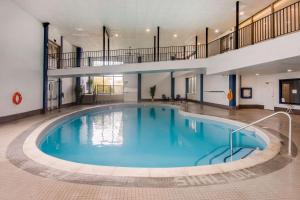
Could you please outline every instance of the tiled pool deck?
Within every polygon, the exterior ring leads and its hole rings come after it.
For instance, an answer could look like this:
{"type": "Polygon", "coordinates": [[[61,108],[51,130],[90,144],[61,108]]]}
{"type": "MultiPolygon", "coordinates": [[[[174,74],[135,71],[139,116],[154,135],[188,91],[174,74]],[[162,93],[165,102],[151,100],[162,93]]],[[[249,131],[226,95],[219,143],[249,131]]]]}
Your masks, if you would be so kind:
{"type": "MultiPolygon", "coordinates": [[[[58,174],[62,178],[57,180],[57,175],[52,171],[40,170],[46,172],[46,176],[42,174],[34,175],[35,171],[31,171],[30,166],[26,167],[26,162],[18,161],[20,163],[13,163],[6,158],[6,154],[17,155],[18,152],[14,152],[8,149],[16,139],[21,137],[20,134],[31,127],[35,124],[61,114],[57,112],[54,112],[45,116],[37,116],[17,121],[17,122],[0,125],[0,132],[1,136],[0,145],[0,199],[296,199],[300,199],[300,164],[298,156],[291,160],[285,156],[286,152],[282,150],[283,155],[279,156],[262,166],[258,167],[254,170],[250,169],[214,177],[195,177],[192,179],[178,179],[176,183],[181,183],[184,187],[159,187],[160,183],[149,179],[149,185],[139,185],[132,179],[128,178],[124,178],[121,185],[111,183],[118,183],[111,179],[95,184],[85,184],[85,182],[75,181],[70,181],[66,182],[63,177],[70,174],[58,174]]],[[[251,109],[235,111],[229,111],[212,107],[189,103],[185,109],[190,112],[205,114],[246,122],[250,122],[272,113],[269,111],[251,109]]],[[[287,121],[284,117],[278,116],[278,117],[260,124],[260,125],[274,134],[280,132],[285,135],[287,131],[287,121]]],[[[300,116],[293,116],[293,141],[298,147],[300,142],[300,116]]],[[[77,108],[70,108],[60,111],[64,114],[77,108]]],[[[86,178],[93,179],[92,176],[86,178]]]]}

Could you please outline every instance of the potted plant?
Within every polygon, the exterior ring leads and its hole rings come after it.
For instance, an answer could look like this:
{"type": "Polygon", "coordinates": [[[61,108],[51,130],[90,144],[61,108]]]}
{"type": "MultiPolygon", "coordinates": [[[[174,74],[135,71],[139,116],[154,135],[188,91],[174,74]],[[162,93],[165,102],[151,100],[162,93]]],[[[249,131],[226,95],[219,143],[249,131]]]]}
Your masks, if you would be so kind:
{"type": "Polygon", "coordinates": [[[156,85],[155,85],[151,87],[150,88],[150,95],[152,99],[153,102],[154,100],[154,98],[156,90],[156,85]]]}
{"type": "Polygon", "coordinates": [[[82,91],[83,93],[81,85],[76,85],[75,88],[76,102],[78,104],[79,104],[81,103],[82,91]]]}

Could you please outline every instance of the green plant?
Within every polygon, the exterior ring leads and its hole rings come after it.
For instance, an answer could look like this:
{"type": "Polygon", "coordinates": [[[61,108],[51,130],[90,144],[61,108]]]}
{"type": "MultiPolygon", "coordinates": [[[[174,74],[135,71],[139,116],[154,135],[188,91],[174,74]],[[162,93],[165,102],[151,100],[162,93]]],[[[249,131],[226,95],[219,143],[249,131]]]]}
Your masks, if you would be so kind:
{"type": "Polygon", "coordinates": [[[78,104],[82,103],[81,102],[82,93],[83,91],[81,85],[76,85],[75,88],[76,102],[78,104]]]}
{"type": "Polygon", "coordinates": [[[154,98],[156,90],[156,85],[155,85],[151,87],[150,88],[150,96],[152,97],[152,101],[154,101],[154,98]]]}
{"type": "Polygon", "coordinates": [[[92,93],[93,85],[93,79],[91,78],[89,78],[87,82],[87,83],[89,90],[90,95],[92,93]]]}

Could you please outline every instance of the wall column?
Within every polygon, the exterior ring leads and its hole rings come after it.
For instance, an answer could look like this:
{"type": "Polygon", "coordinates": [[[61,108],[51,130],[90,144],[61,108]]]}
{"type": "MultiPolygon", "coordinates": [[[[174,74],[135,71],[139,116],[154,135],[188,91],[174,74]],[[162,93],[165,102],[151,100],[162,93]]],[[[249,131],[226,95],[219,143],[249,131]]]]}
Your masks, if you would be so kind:
{"type": "Polygon", "coordinates": [[[138,73],[138,81],[137,79],[138,83],[137,88],[138,92],[137,90],[138,101],[139,103],[142,99],[141,91],[142,87],[142,74],[140,73],[138,73]]]}
{"type": "Polygon", "coordinates": [[[175,99],[175,81],[174,74],[175,73],[171,72],[171,99],[175,99]]]}
{"type": "MultiPolygon", "coordinates": [[[[76,67],[81,67],[81,61],[82,51],[83,51],[81,47],[77,47],[76,50],[76,67]]],[[[81,79],[80,77],[76,77],[76,87],[80,87],[81,83],[81,79]]]]}
{"type": "Polygon", "coordinates": [[[236,75],[234,74],[230,75],[229,76],[229,90],[233,91],[232,92],[233,98],[229,103],[229,107],[232,108],[236,108],[236,95],[237,97],[236,92],[236,75]]]}
{"type": "Polygon", "coordinates": [[[185,78],[185,98],[187,101],[188,97],[189,83],[189,78],[185,78]]]}
{"type": "Polygon", "coordinates": [[[204,75],[202,74],[200,74],[200,82],[199,80],[200,84],[200,103],[203,103],[204,101],[204,75]]]}
{"type": "Polygon", "coordinates": [[[47,22],[45,23],[43,23],[44,31],[44,36],[43,53],[43,104],[42,113],[46,113],[48,108],[48,73],[48,48],[49,30],[49,23],[47,22]]]}

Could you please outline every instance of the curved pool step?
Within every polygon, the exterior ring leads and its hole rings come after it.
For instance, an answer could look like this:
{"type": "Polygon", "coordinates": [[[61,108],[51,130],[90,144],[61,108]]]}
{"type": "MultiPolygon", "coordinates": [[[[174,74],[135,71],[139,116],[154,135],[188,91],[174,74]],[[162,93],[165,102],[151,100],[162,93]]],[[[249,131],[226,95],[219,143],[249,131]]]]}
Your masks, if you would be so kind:
{"type": "MultiPolygon", "coordinates": [[[[233,150],[232,159],[233,161],[245,158],[251,154],[251,153],[255,151],[255,149],[251,148],[234,147],[233,150]]],[[[229,148],[228,151],[227,151],[222,154],[215,157],[211,160],[210,159],[210,164],[224,163],[232,161],[231,160],[231,152],[229,148]]]]}

